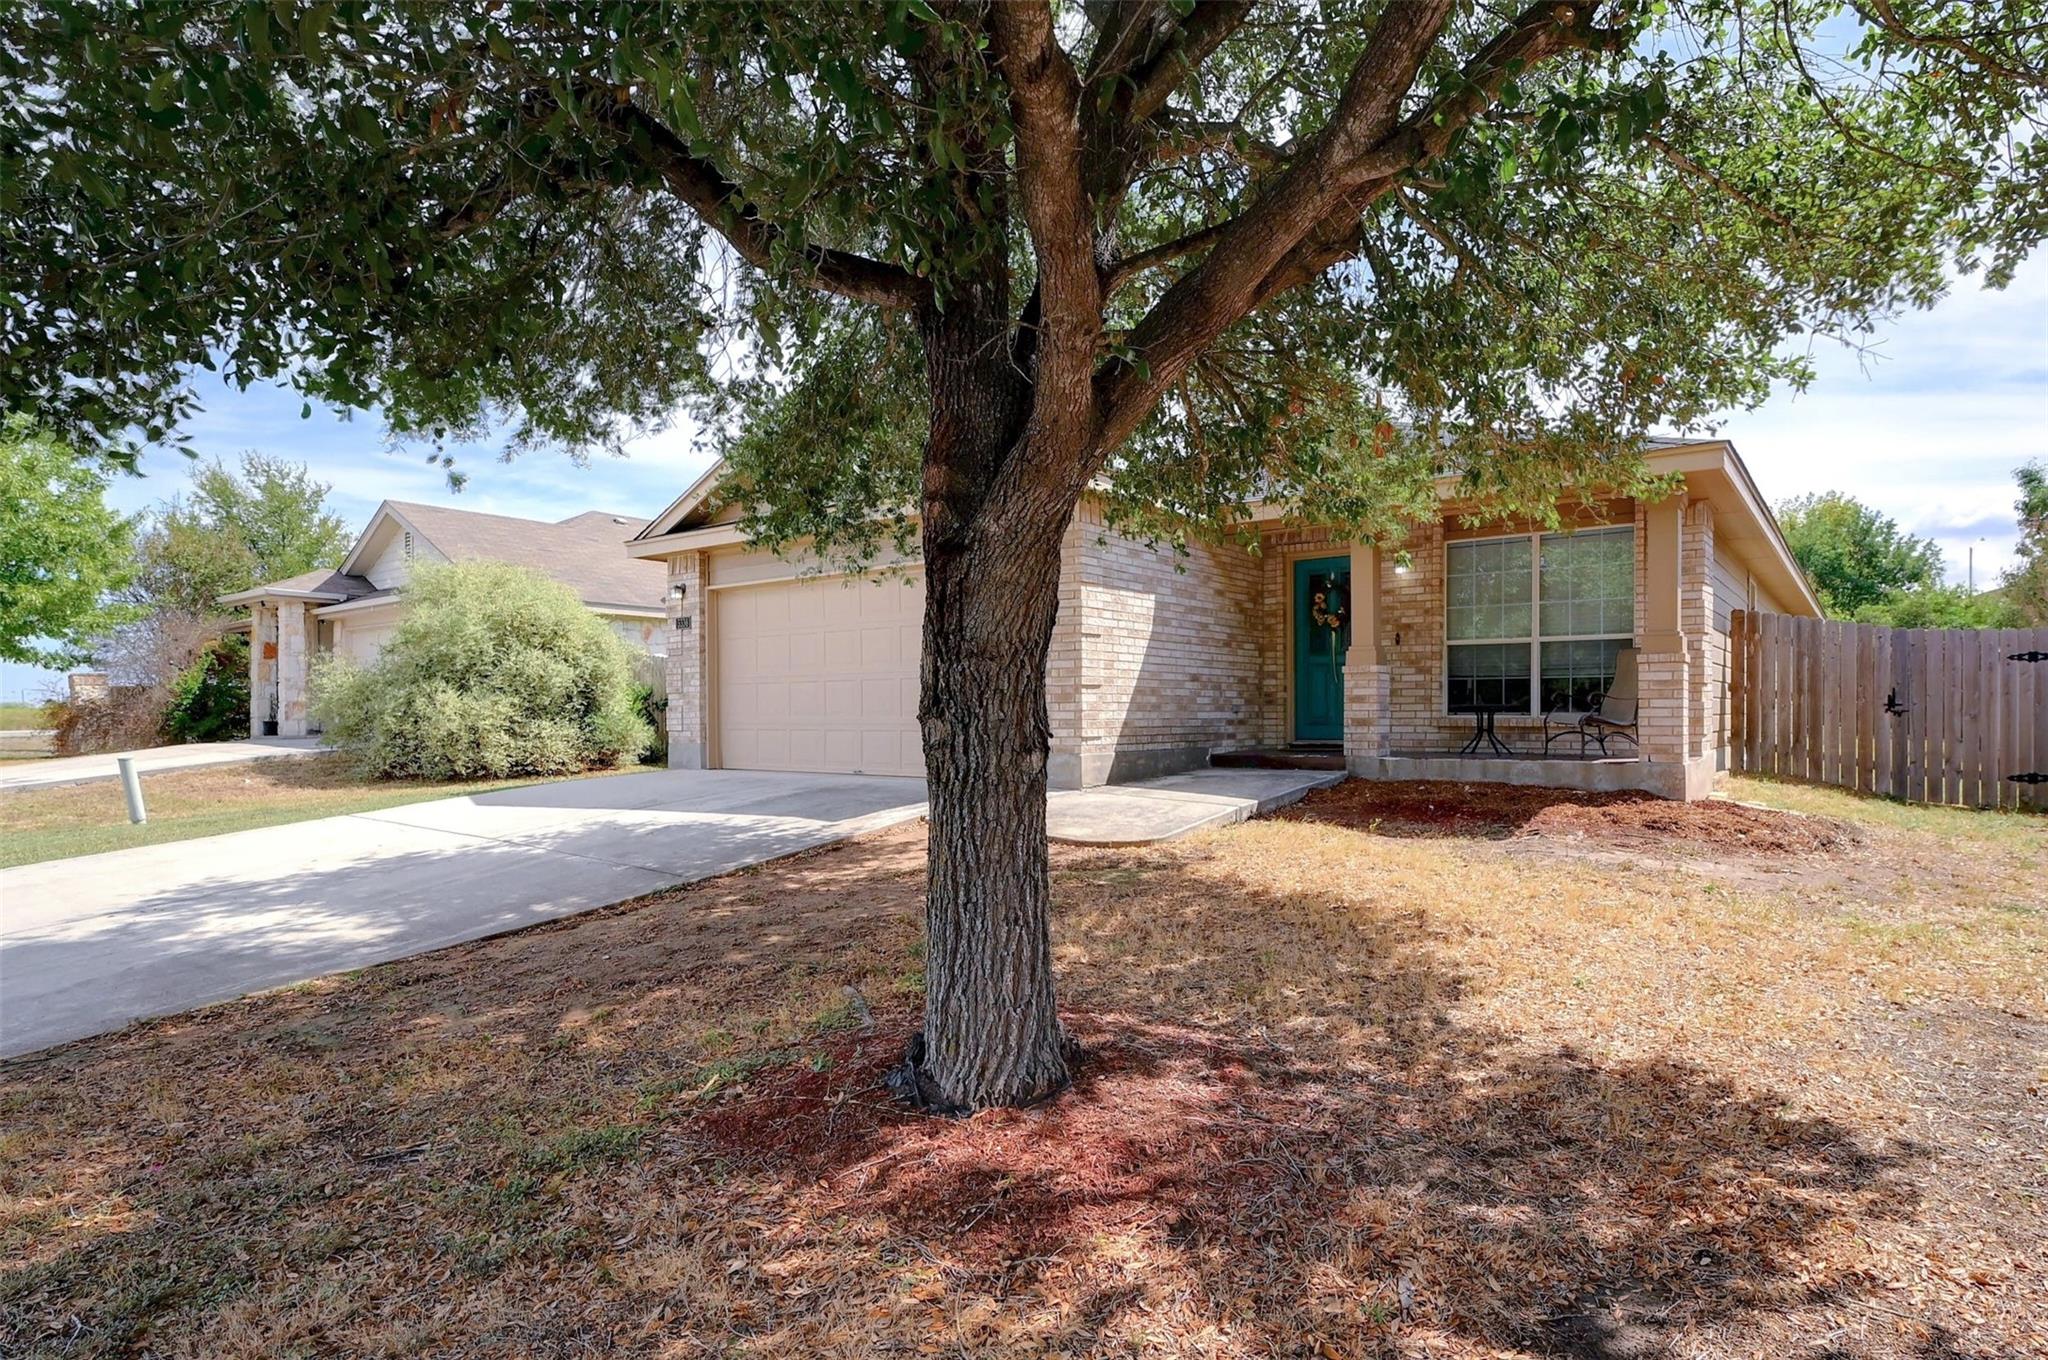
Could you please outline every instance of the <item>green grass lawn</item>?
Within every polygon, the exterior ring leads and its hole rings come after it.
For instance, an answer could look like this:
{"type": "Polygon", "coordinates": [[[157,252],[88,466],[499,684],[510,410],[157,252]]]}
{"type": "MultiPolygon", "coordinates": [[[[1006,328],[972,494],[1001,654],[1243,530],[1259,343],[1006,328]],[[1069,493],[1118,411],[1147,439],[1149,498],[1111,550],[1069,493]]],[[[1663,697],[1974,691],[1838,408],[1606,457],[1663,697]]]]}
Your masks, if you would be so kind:
{"type": "Polygon", "coordinates": [[[53,725],[47,708],[41,705],[6,703],[0,705],[0,730],[33,729],[47,729],[53,725]]]}
{"type": "Polygon", "coordinates": [[[534,779],[404,783],[364,782],[339,756],[287,757],[143,776],[148,821],[139,826],[128,823],[121,784],[112,779],[56,787],[23,790],[0,796],[0,867],[9,867],[339,815],[374,811],[434,799],[546,782],[534,779]]]}

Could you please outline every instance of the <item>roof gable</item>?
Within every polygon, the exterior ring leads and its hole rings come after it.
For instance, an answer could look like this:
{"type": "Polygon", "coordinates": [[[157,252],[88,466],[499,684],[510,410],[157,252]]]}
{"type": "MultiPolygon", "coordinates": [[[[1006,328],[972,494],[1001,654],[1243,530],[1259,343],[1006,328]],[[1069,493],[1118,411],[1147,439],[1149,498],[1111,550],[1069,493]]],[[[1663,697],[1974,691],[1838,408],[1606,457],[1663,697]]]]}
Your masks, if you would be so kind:
{"type": "Polygon", "coordinates": [[[587,605],[661,609],[666,585],[666,570],[658,563],[630,558],[623,544],[646,524],[641,519],[600,511],[580,512],[556,523],[420,503],[387,501],[382,502],[342,563],[345,572],[362,572],[395,533],[411,532],[415,545],[451,562],[498,561],[532,568],[572,588],[587,605]]]}
{"type": "Polygon", "coordinates": [[[712,519],[711,498],[726,473],[726,459],[719,458],[678,497],[634,535],[632,541],[639,542],[701,526],[712,519]]]}

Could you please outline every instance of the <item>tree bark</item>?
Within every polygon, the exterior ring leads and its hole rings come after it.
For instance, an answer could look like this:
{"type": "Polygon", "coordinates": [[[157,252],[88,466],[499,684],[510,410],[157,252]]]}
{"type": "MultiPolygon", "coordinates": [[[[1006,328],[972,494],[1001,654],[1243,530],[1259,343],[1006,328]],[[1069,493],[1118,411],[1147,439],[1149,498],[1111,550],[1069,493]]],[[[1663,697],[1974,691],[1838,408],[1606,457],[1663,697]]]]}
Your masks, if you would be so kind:
{"type": "Polygon", "coordinates": [[[926,940],[926,1000],[919,1091],[924,1103],[947,1111],[1032,1103],[1065,1087],[1067,1072],[1053,989],[1046,812],[1049,731],[1044,678],[1057,605],[1062,523],[1057,529],[928,561],[921,714],[930,807],[926,940]]]}
{"type": "Polygon", "coordinates": [[[947,1112],[1032,1103],[1065,1087],[1068,1076],[1053,990],[1045,797],[1049,734],[1044,678],[1058,601],[1060,551],[1073,500],[1055,487],[1025,488],[1016,475],[1029,466],[1031,384],[1010,361],[1003,280],[995,279],[922,317],[932,401],[922,521],[926,586],[920,713],[930,807],[925,1026],[908,1064],[917,1100],[947,1112]]]}

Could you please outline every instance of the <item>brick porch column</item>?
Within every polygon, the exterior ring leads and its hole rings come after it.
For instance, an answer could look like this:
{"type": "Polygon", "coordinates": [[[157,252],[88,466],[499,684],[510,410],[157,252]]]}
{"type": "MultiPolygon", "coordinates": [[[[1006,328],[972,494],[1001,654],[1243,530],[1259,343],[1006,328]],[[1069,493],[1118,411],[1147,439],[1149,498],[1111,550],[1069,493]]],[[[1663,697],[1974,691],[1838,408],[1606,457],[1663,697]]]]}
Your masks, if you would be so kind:
{"type": "Polygon", "coordinates": [[[1688,666],[1688,754],[1697,760],[1714,756],[1722,721],[1719,701],[1727,693],[1725,684],[1716,689],[1712,682],[1721,668],[1721,635],[1714,633],[1716,606],[1713,567],[1715,535],[1713,506],[1702,500],[1687,503],[1683,521],[1681,592],[1681,621],[1688,666]]]}
{"type": "Polygon", "coordinates": [[[278,703],[278,732],[279,736],[302,737],[308,734],[308,686],[312,646],[310,636],[312,621],[308,604],[303,601],[288,601],[280,604],[277,611],[277,641],[276,664],[278,703]]]}
{"type": "Polygon", "coordinates": [[[263,735],[263,725],[271,717],[271,704],[275,695],[277,622],[275,608],[257,600],[251,606],[250,655],[249,661],[250,735],[254,737],[263,735]]]}
{"type": "Polygon", "coordinates": [[[1344,744],[1347,766],[1359,773],[1361,763],[1388,755],[1391,714],[1391,669],[1382,659],[1383,604],[1381,586],[1382,556],[1376,545],[1361,542],[1352,547],[1350,580],[1352,623],[1350,648],[1346,655],[1344,686],[1344,744]]]}
{"type": "Polygon", "coordinates": [[[1642,633],[1638,640],[1638,714],[1643,758],[1651,762],[1682,764],[1690,753],[1689,726],[1691,703],[1687,649],[1682,626],[1682,566],[1684,498],[1676,496],[1644,507],[1644,583],[1642,633]]]}
{"type": "Polygon", "coordinates": [[[708,699],[708,655],[705,594],[703,588],[703,553],[691,552],[669,558],[667,608],[669,623],[667,670],[668,767],[676,769],[703,769],[709,765],[708,699]]]}

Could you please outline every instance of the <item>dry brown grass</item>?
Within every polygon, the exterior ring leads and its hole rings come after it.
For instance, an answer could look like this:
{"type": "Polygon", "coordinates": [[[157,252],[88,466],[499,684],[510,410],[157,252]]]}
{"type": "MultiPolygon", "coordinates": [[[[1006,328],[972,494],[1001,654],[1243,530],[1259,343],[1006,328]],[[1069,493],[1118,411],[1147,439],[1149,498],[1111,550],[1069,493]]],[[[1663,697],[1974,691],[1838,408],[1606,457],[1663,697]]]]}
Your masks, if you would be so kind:
{"type": "Polygon", "coordinates": [[[1413,838],[1302,819],[1259,822],[1148,851],[1056,853],[1063,1001],[1088,1058],[1075,1092],[1042,1110],[940,1122],[903,1113],[877,1089],[917,1011],[922,845],[909,828],[607,912],[161,1022],[0,1070],[0,1353],[210,1355],[1442,1355],[1992,1357],[2039,1351],[2048,1317],[2041,1197],[2048,935],[2038,892],[2048,833],[2039,821],[1900,823],[1879,807],[1836,798],[1815,809],[1856,820],[1862,833],[1809,856],[1651,855],[1579,825],[1553,835],[1413,838]],[[871,1031],[843,1001],[850,984],[874,1006],[871,1031]]]}

